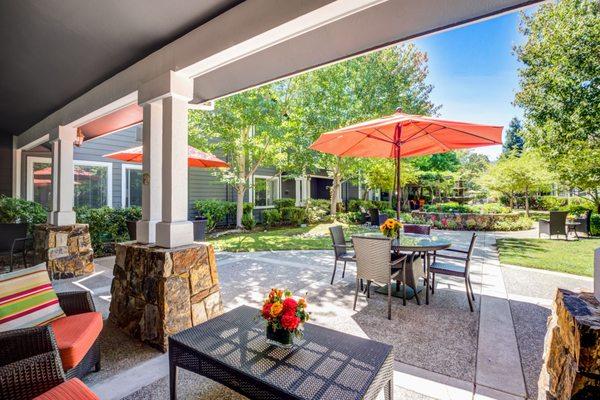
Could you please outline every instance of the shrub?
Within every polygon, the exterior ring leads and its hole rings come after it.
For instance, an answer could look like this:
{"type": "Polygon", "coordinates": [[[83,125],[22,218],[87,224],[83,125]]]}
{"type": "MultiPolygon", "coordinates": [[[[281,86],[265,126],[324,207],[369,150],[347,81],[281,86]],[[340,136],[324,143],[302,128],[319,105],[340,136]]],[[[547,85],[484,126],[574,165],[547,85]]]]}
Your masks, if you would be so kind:
{"type": "Polygon", "coordinates": [[[494,230],[499,231],[511,231],[526,230],[531,229],[533,221],[529,218],[523,216],[514,221],[503,219],[496,221],[493,227],[494,230]]]}
{"type": "MultiPolygon", "coordinates": [[[[214,230],[217,225],[226,223],[226,218],[229,217],[235,220],[237,206],[236,202],[208,199],[210,200],[197,200],[194,204],[194,209],[198,212],[199,216],[207,218],[207,223],[206,230],[209,232],[214,230]]],[[[243,214],[253,213],[254,203],[243,203],[243,214]]]]}
{"type": "Polygon", "coordinates": [[[359,212],[348,212],[344,213],[338,213],[336,216],[336,220],[344,224],[352,224],[363,223],[362,218],[362,214],[359,212]]]}
{"type": "Polygon", "coordinates": [[[482,213],[491,214],[498,214],[509,213],[510,211],[509,207],[507,207],[499,203],[488,203],[484,204],[481,204],[483,205],[472,207],[475,209],[479,209],[482,213]]]}
{"type": "Polygon", "coordinates": [[[269,210],[265,210],[262,215],[263,217],[263,222],[266,228],[270,228],[280,223],[282,219],[282,214],[280,210],[276,209],[273,209],[269,210]]]}
{"type": "Polygon", "coordinates": [[[563,197],[549,196],[541,196],[538,201],[540,210],[553,211],[559,210],[567,205],[568,199],[563,197]]]}
{"type": "Polygon", "coordinates": [[[473,213],[478,211],[470,206],[466,205],[462,205],[456,202],[448,202],[446,203],[441,203],[430,205],[425,205],[423,209],[427,212],[455,213],[473,213]]]}
{"type": "Polygon", "coordinates": [[[244,213],[242,217],[242,226],[247,230],[251,230],[256,226],[256,222],[251,211],[247,213],[244,213]]]}
{"type": "Polygon", "coordinates": [[[0,223],[28,223],[30,232],[31,232],[35,224],[41,224],[47,222],[47,212],[41,204],[34,202],[21,199],[3,196],[0,196],[0,223]]]}
{"type": "Polygon", "coordinates": [[[476,230],[477,226],[478,225],[476,220],[472,218],[468,218],[466,222],[466,228],[469,230],[476,230]]]}
{"type": "Polygon", "coordinates": [[[396,210],[388,208],[380,210],[381,215],[382,214],[386,214],[388,217],[389,218],[395,218],[396,214],[396,210]]]}
{"type": "Polygon", "coordinates": [[[600,234],[600,214],[595,213],[591,215],[590,224],[590,226],[591,234],[595,236],[600,234]]]}
{"type": "Polygon", "coordinates": [[[104,245],[105,243],[126,241],[130,239],[127,230],[126,221],[133,221],[141,219],[141,207],[134,207],[119,209],[115,209],[106,206],[99,208],[80,207],[76,209],[76,219],[78,223],[88,224],[92,245],[97,256],[105,255],[107,251],[104,245]]]}
{"type": "Polygon", "coordinates": [[[351,212],[359,212],[361,211],[361,207],[363,208],[365,212],[367,212],[374,207],[372,202],[367,200],[353,199],[348,201],[348,211],[351,212]]]}
{"type": "Polygon", "coordinates": [[[307,217],[306,214],[306,209],[302,207],[286,207],[281,209],[282,219],[283,223],[288,223],[296,226],[306,222],[307,217]]]}
{"type": "Polygon", "coordinates": [[[587,199],[578,197],[574,197],[569,199],[567,207],[562,208],[570,214],[575,215],[580,215],[584,214],[588,210],[594,211],[595,207],[593,202],[587,199]]]}
{"type": "Polygon", "coordinates": [[[278,199],[273,201],[276,208],[279,209],[286,207],[294,207],[295,205],[295,199],[284,198],[282,199],[278,199]]]}
{"type": "Polygon", "coordinates": [[[377,210],[382,210],[389,209],[390,205],[391,204],[387,201],[379,201],[373,200],[375,201],[371,201],[372,205],[372,207],[379,209],[377,210]]]}

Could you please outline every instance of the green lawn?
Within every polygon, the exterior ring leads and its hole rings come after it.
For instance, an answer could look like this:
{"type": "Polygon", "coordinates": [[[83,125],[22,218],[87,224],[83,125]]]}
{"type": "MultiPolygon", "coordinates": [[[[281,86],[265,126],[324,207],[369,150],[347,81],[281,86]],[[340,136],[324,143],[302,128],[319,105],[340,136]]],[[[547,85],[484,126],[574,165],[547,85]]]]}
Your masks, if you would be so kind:
{"type": "MultiPolygon", "coordinates": [[[[329,234],[328,227],[334,224],[320,224],[318,225],[304,227],[275,229],[267,231],[225,235],[214,239],[209,239],[213,244],[217,250],[225,251],[238,252],[273,250],[301,250],[332,249],[332,243],[329,234]]],[[[348,239],[349,235],[367,230],[361,226],[352,225],[343,227],[348,239]]]]}
{"type": "Polygon", "coordinates": [[[551,240],[545,239],[520,239],[504,238],[497,241],[498,249],[501,263],[548,270],[557,271],[580,275],[589,276],[593,276],[593,264],[594,250],[600,247],[600,239],[582,239],[578,241],[551,240]]]}

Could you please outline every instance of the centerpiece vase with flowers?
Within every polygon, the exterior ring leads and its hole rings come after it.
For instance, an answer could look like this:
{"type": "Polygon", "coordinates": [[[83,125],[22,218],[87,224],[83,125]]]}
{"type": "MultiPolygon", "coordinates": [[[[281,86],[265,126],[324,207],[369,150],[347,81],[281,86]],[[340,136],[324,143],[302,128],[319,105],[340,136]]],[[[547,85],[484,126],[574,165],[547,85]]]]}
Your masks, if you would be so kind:
{"type": "Polygon", "coordinates": [[[304,298],[297,300],[293,298],[291,291],[278,289],[271,289],[267,299],[264,301],[261,312],[261,317],[266,320],[266,335],[268,343],[280,347],[289,348],[293,346],[293,341],[294,337],[302,337],[303,333],[304,323],[309,320],[309,314],[306,310],[307,304],[304,298]]]}
{"type": "Polygon", "coordinates": [[[380,230],[386,237],[393,238],[398,238],[403,225],[401,222],[393,218],[388,218],[384,223],[379,226],[380,230]]]}

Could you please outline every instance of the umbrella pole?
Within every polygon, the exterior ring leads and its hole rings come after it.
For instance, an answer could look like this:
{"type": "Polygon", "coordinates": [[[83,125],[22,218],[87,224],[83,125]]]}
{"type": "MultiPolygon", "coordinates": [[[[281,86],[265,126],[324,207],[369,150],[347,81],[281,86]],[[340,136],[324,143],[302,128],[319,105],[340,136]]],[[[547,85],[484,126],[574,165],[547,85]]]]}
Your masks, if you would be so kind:
{"type": "Polygon", "coordinates": [[[396,153],[396,164],[395,183],[397,191],[396,216],[398,220],[400,218],[401,208],[401,199],[402,195],[401,182],[401,161],[400,152],[401,154],[400,148],[401,144],[400,140],[401,134],[401,126],[397,124],[395,133],[396,153]]]}

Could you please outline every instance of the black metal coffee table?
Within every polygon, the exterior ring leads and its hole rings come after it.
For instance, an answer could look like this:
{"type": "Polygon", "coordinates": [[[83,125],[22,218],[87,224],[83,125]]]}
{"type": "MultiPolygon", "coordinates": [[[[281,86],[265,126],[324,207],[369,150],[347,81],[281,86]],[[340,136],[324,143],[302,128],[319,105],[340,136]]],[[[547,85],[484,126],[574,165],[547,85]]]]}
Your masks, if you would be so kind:
{"type": "Polygon", "coordinates": [[[392,346],[371,340],[361,338],[311,324],[306,325],[304,338],[296,341],[297,345],[290,349],[284,349],[272,346],[266,342],[264,322],[256,317],[260,311],[246,306],[242,306],[197,326],[169,337],[170,398],[176,400],[177,366],[197,373],[222,384],[252,399],[374,399],[384,389],[386,400],[393,399],[393,361],[392,346]]]}

